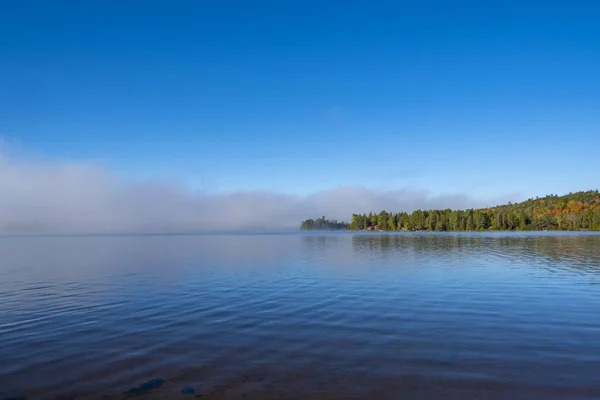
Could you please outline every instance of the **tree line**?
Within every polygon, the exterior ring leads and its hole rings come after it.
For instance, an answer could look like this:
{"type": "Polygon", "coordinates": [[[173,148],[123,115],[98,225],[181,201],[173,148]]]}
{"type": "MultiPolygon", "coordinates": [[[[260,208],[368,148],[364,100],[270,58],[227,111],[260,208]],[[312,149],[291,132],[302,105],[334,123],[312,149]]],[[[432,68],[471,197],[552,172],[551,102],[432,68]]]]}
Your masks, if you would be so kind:
{"type": "Polygon", "coordinates": [[[324,215],[322,218],[314,219],[308,219],[302,222],[301,227],[302,230],[341,230],[349,228],[349,224],[345,222],[339,222],[336,220],[327,220],[324,215]]]}
{"type": "Polygon", "coordinates": [[[326,220],[325,217],[317,220],[307,220],[302,223],[302,229],[336,229],[388,231],[475,231],[496,230],[500,231],[521,230],[600,230],[600,194],[598,190],[573,193],[564,196],[552,195],[541,198],[530,199],[520,203],[501,205],[488,208],[460,210],[443,209],[439,210],[416,210],[411,213],[404,212],[392,213],[384,210],[378,213],[360,214],[353,214],[349,224],[326,220]]]}

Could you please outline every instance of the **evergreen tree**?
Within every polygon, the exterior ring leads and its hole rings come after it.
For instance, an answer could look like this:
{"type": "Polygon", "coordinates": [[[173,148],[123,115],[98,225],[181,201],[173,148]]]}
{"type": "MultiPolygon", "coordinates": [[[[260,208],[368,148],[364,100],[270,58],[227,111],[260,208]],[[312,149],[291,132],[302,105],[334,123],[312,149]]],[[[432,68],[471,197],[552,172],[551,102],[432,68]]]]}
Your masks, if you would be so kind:
{"type": "Polygon", "coordinates": [[[377,226],[382,230],[390,231],[399,230],[416,231],[420,230],[443,231],[486,230],[490,229],[495,230],[600,230],[600,195],[598,190],[572,193],[564,196],[551,195],[541,198],[530,199],[524,202],[474,210],[416,210],[412,213],[402,212],[395,214],[385,211],[375,214],[353,214],[351,224],[335,221],[330,221],[323,217],[316,219],[309,219],[302,222],[301,228],[306,230],[321,229],[340,229],[365,230],[377,226]]]}

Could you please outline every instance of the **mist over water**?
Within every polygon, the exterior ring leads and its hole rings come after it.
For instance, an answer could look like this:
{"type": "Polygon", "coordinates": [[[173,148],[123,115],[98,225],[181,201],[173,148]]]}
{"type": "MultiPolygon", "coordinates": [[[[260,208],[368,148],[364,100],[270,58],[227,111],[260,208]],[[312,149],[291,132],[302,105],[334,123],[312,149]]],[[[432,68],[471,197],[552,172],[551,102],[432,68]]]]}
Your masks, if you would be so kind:
{"type": "Polygon", "coordinates": [[[147,398],[179,397],[181,388],[188,385],[208,399],[262,398],[383,398],[590,399],[600,397],[597,372],[600,367],[600,234],[483,233],[331,234],[61,237],[0,237],[0,398],[21,396],[32,399],[123,397],[127,390],[153,378],[164,379],[164,384],[146,393],[147,398]]]}
{"type": "Polygon", "coordinates": [[[459,208],[495,205],[521,198],[516,194],[486,198],[475,198],[464,193],[436,194],[427,190],[415,189],[382,190],[357,186],[351,187],[339,187],[303,196],[282,193],[258,191],[227,193],[209,193],[193,191],[176,182],[137,182],[110,172],[98,165],[91,163],[57,162],[23,159],[4,156],[0,154],[0,234],[86,234],[109,233],[190,233],[224,231],[265,231],[298,229],[301,220],[323,216],[333,219],[348,220],[353,213],[387,210],[411,211],[417,208],[459,208]]]}

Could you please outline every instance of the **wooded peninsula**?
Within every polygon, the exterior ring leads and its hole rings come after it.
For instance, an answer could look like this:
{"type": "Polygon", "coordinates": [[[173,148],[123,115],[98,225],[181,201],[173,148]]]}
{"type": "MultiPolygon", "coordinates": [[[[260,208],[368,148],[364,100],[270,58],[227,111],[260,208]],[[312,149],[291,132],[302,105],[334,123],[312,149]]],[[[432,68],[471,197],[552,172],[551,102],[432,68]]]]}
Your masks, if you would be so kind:
{"type": "Polygon", "coordinates": [[[530,199],[519,203],[502,205],[488,208],[460,210],[445,209],[441,210],[416,210],[411,213],[403,212],[393,213],[384,210],[378,213],[360,214],[353,214],[350,222],[330,221],[324,217],[302,221],[301,230],[340,230],[363,231],[492,231],[562,230],[566,231],[589,230],[600,230],[600,192],[595,190],[572,193],[563,196],[551,195],[541,198],[530,199]]]}

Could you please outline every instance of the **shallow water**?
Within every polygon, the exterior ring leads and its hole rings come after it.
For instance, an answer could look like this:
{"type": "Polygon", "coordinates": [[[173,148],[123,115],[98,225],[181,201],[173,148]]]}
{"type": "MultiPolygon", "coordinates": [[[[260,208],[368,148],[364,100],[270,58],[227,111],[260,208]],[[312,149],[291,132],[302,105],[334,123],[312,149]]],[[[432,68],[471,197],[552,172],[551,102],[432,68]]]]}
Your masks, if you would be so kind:
{"type": "Polygon", "coordinates": [[[70,237],[0,237],[0,399],[19,396],[31,399],[126,397],[126,391],[156,377],[165,382],[140,393],[145,398],[188,398],[200,395],[205,399],[346,399],[350,398],[405,399],[599,399],[600,391],[600,234],[520,234],[516,233],[428,234],[321,234],[70,237]],[[192,395],[181,394],[183,386],[196,390],[192,395]]]}

